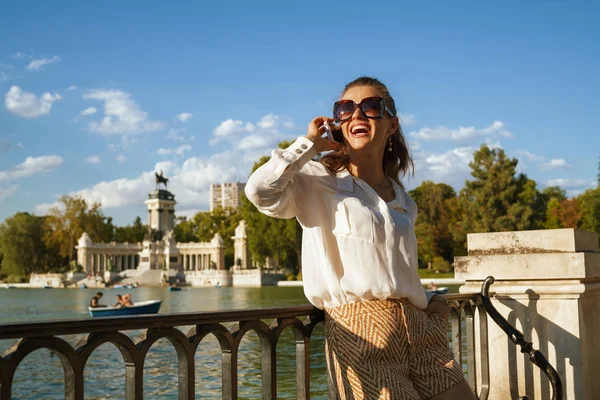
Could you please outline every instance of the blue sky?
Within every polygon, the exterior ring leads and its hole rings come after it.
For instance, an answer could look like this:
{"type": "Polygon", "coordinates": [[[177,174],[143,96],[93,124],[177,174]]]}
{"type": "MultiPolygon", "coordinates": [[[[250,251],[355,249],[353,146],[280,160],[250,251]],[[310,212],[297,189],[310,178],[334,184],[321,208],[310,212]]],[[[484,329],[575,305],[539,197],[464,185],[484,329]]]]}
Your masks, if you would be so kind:
{"type": "Polygon", "coordinates": [[[77,194],[102,203],[104,212],[122,226],[147,213],[143,202],[154,187],[153,171],[162,170],[170,178],[180,216],[208,209],[208,192],[210,183],[247,179],[252,164],[279,142],[305,134],[307,124],[314,116],[327,114],[345,84],[360,75],[376,76],[387,84],[399,108],[418,171],[406,183],[410,189],[426,179],[445,182],[460,190],[469,175],[468,163],[474,150],[484,143],[502,147],[541,188],[558,183],[573,196],[595,185],[600,149],[600,49],[599,6],[591,2],[502,2],[502,6],[477,2],[351,2],[238,2],[72,2],[10,2],[3,5],[0,21],[0,86],[2,105],[0,112],[0,221],[20,210],[43,214],[63,194],[77,194]]]}

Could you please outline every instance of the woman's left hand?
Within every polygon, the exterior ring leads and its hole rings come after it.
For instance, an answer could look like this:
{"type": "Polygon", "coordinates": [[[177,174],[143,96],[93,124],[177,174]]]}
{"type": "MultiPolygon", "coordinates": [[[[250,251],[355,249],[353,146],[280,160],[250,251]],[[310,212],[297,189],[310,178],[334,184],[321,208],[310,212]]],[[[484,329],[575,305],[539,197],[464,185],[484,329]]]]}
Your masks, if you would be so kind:
{"type": "Polygon", "coordinates": [[[443,297],[438,295],[434,295],[430,300],[425,310],[427,315],[434,313],[439,315],[446,319],[449,317],[450,309],[446,301],[443,297]]]}

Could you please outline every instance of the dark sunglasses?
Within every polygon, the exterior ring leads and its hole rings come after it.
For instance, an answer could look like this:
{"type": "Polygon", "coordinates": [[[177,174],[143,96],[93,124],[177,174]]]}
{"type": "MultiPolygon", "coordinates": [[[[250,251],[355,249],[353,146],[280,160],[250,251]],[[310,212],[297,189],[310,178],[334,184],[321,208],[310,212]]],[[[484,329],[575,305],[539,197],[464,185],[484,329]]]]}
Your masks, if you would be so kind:
{"type": "Polygon", "coordinates": [[[366,97],[358,104],[351,100],[341,100],[334,103],[333,110],[333,114],[334,118],[337,123],[349,120],[352,116],[357,107],[359,107],[363,116],[370,119],[382,119],[386,112],[394,118],[394,114],[387,106],[384,98],[378,97],[366,97]]]}

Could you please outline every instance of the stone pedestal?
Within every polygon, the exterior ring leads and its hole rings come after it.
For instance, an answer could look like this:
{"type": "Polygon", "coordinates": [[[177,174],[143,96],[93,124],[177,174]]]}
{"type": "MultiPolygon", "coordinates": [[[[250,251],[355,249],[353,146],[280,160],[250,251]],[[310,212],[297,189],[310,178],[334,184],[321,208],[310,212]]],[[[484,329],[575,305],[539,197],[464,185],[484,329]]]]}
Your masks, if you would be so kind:
{"type": "MultiPolygon", "coordinates": [[[[600,399],[600,344],[596,335],[600,330],[600,255],[598,251],[598,234],[571,229],[475,234],[468,234],[468,256],[455,258],[455,277],[466,281],[460,289],[461,293],[479,292],[483,279],[490,275],[494,276],[497,282],[492,285],[493,304],[510,323],[524,333],[526,339],[533,342],[533,347],[543,352],[559,374],[563,382],[565,399],[600,399]]],[[[513,399],[527,394],[532,399],[551,399],[551,386],[544,374],[527,359],[500,328],[489,318],[490,400],[513,399]]]]}

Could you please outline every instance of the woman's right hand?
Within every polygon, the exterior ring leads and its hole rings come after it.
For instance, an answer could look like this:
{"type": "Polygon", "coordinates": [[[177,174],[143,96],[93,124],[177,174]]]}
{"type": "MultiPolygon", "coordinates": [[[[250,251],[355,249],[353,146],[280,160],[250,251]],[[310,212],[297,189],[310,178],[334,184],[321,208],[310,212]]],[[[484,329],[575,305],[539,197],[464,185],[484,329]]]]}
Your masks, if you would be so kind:
{"type": "Polygon", "coordinates": [[[315,118],[309,123],[306,138],[310,140],[314,143],[315,150],[319,153],[324,151],[339,150],[344,146],[340,143],[332,142],[326,138],[321,137],[325,130],[320,129],[326,121],[329,123],[331,129],[334,129],[333,123],[334,119],[323,116],[320,116],[315,118]]]}

